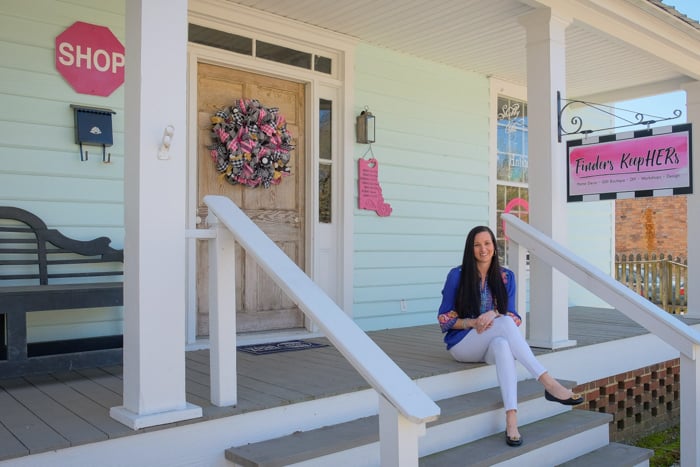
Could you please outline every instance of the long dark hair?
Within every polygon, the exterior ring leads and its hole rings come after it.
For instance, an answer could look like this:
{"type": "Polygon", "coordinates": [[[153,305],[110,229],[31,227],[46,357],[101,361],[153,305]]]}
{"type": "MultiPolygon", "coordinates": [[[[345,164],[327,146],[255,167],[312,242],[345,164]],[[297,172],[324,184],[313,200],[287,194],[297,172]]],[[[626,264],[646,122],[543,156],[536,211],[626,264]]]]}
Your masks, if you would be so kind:
{"type": "Polygon", "coordinates": [[[486,281],[495,303],[496,310],[503,315],[507,313],[508,301],[506,289],[503,280],[499,259],[498,249],[495,236],[491,229],[486,226],[477,226],[470,231],[466,240],[462,264],[461,278],[455,302],[455,308],[460,318],[475,318],[479,316],[481,307],[480,278],[474,253],[475,236],[482,232],[489,232],[494,248],[494,255],[488,270],[486,281]]]}

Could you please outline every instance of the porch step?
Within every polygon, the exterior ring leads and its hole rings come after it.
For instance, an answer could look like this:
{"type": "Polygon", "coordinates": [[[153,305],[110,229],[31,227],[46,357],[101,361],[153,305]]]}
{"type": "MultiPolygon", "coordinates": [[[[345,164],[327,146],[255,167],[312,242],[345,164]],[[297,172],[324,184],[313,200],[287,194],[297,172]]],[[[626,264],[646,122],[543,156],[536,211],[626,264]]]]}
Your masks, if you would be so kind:
{"type": "MultiPolygon", "coordinates": [[[[266,467],[283,466],[306,461],[335,453],[379,443],[378,416],[371,416],[351,421],[307,431],[299,431],[283,437],[230,448],[225,451],[226,458],[237,465],[248,467],[266,467]]],[[[460,431],[462,438],[458,442],[472,441],[499,430],[504,418],[502,411],[503,406],[499,387],[494,387],[475,392],[437,401],[442,413],[437,420],[427,424],[428,434],[423,438],[430,438],[430,432],[440,428],[451,431],[460,431]],[[457,430],[452,430],[448,425],[462,423],[471,417],[481,417],[478,423],[473,423],[468,427],[462,427],[457,430]]],[[[519,405],[539,400],[544,400],[542,386],[534,380],[525,380],[518,383],[518,393],[519,405]]],[[[441,434],[432,437],[437,438],[428,449],[432,451],[444,449],[443,443],[454,435],[441,434]]],[[[568,409],[558,404],[544,403],[551,410],[541,415],[546,417],[568,409]]],[[[560,381],[565,386],[571,388],[576,384],[571,381],[560,381]]]]}
{"type": "Polygon", "coordinates": [[[465,459],[469,460],[468,465],[475,467],[487,467],[495,465],[526,466],[530,465],[545,466],[557,464],[607,444],[608,440],[608,425],[612,418],[609,414],[579,410],[573,410],[529,424],[519,427],[524,443],[518,447],[507,446],[502,432],[421,458],[419,463],[420,467],[440,467],[448,465],[464,465],[465,459]]]}
{"type": "Polygon", "coordinates": [[[649,459],[653,456],[654,452],[653,450],[616,443],[609,443],[611,444],[559,465],[558,467],[607,467],[613,465],[617,467],[625,467],[648,466],[649,459]]]}

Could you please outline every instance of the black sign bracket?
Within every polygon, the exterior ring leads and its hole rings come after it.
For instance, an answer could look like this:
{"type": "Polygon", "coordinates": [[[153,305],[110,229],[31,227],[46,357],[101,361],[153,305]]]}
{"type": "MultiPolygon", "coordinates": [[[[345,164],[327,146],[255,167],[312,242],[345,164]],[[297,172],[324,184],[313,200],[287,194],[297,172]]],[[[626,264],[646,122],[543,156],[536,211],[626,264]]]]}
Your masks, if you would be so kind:
{"type": "Polygon", "coordinates": [[[562,136],[580,134],[585,136],[592,133],[640,125],[645,125],[648,127],[653,124],[678,118],[682,115],[681,111],[677,109],[673,111],[673,117],[663,117],[645,114],[641,112],[612,107],[607,105],[594,103],[581,100],[570,100],[562,98],[559,90],[557,93],[558,142],[562,142],[562,136]],[[582,117],[578,115],[571,116],[570,125],[574,128],[568,132],[563,125],[563,113],[570,105],[579,104],[611,116],[626,123],[620,125],[596,129],[583,129],[584,122],[582,117]],[[623,115],[634,115],[628,118],[623,115]]]}

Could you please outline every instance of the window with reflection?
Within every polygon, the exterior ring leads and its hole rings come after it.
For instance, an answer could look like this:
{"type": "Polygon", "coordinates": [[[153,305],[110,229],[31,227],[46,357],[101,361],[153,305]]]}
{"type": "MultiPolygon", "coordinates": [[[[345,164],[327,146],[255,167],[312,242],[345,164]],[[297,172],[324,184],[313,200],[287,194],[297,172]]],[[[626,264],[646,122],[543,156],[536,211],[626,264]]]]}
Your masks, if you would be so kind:
{"type": "Polygon", "coordinates": [[[497,204],[496,208],[497,216],[497,240],[501,258],[504,262],[507,246],[501,218],[502,213],[510,213],[529,223],[528,163],[528,124],[527,105],[525,101],[504,96],[499,96],[497,106],[497,204]]]}
{"type": "Polygon", "coordinates": [[[311,69],[312,58],[312,54],[270,43],[257,40],[256,43],[256,57],[307,69],[311,69]]]}
{"type": "Polygon", "coordinates": [[[332,101],[324,99],[319,99],[319,166],[318,170],[319,180],[319,222],[324,223],[331,223],[332,219],[332,177],[333,153],[332,114],[332,101]]]}

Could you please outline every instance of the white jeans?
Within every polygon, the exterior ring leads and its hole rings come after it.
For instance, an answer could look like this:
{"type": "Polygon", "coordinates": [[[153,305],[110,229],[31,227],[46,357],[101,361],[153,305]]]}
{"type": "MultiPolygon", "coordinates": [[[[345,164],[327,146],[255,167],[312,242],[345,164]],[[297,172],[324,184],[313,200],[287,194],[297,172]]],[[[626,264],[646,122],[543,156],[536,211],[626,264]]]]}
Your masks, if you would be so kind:
{"type": "Polygon", "coordinates": [[[458,343],[449,350],[454,359],[461,362],[483,362],[496,365],[497,376],[505,409],[510,410],[517,410],[517,373],[515,365],[517,359],[530,373],[537,380],[546,370],[538,361],[512,319],[507,316],[501,316],[493,321],[493,325],[480,335],[474,328],[458,343]]]}

